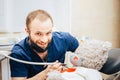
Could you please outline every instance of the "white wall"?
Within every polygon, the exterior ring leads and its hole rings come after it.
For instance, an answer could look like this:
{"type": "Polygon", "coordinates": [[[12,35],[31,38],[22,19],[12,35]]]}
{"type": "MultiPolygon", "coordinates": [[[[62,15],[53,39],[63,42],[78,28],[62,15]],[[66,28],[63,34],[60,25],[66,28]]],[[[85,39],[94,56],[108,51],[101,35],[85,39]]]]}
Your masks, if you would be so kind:
{"type": "Polygon", "coordinates": [[[47,11],[53,18],[54,22],[54,26],[58,28],[59,30],[66,31],[70,31],[70,14],[69,16],[70,10],[70,0],[0,0],[0,4],[3,4],[1,5],[0,6],[2,6],[0,11],[0,32],[19,32],[24,30],[25,25],[25,21],[27,14],[31,11],[38,9],[43,9],[47,11]]]}
{"type": "Polygon", "coordinates": [[[71,19],[72,21],[71,26],[72,24],[72,29],[71,29],[73,34],[78,37],[85,36],[89,36],[91,38],[108,41],[112,42],[114,48],[115,47],[120,47],[120,0],[72,0],[72,19],[71,19]]]}

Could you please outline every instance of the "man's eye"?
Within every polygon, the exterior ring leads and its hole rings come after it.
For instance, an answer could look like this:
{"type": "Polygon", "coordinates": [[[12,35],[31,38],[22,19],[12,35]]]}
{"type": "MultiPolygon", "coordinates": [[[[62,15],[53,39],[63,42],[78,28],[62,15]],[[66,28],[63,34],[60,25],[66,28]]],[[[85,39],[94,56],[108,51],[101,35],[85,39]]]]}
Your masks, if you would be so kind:
{"type": "Polygon", "coordinates": [[[47,35],[51,34],[53,32],[48,32],[47,35]]]}
{"type": "Polygon", "coordinates": [[[42,35],[40,33],[36,33],[36,35],[42,35]]]}

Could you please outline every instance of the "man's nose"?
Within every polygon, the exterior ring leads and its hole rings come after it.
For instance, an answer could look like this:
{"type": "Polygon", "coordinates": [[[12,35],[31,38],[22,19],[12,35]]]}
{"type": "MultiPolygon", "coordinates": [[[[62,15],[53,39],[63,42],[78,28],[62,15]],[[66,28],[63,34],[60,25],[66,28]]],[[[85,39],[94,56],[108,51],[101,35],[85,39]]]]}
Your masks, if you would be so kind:
{"type": "Polygon", "coordinates": [[[48,39],[47,36],[42,36],[41,39],[42,42],[47,42],[48,39]]]}

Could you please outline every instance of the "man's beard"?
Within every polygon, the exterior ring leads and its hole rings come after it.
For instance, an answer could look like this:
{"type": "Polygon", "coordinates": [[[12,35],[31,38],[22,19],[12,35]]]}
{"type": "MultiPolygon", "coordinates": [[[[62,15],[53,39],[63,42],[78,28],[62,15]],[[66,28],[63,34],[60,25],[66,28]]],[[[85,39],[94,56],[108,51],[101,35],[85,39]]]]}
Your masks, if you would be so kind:
{"type": "Polygon", "coordinates": [[[35,43],[33,41],[30,37],[29,40],[30,41],[29,44],[30,47],[37,52],[42,53],[48,50],[48,49],[50,45],[50,44],[49,42],[46,48],[44,48],[44,49],[39,46],[35,43]]]}

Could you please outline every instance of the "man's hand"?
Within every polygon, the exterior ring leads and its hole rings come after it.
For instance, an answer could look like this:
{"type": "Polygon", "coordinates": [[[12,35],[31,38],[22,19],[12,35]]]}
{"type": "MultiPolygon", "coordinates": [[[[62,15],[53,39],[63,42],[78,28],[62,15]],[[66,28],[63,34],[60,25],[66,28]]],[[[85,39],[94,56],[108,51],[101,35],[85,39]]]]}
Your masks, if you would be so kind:
{"type": "Polygon", "coordinates": [[[48,66],[44,71],[48,73],[49,72],[56,70],[61,71],[62,69],[62,63],[61,63],[57,61],[55,62],[53,63],[55,64],[49,65],[48,66]]]}
{"type": "Polygon", "coordinates": [[[52,65],[48,65],[46,69],[39,73],[41,74],[38,75],[42,76],[40,78],[40,80],[46,80],[48,72],[51,72],[55,70],[61,71],[62,69],[62,64],[59,62],[58,61],[54,62],[52,65]]]}

